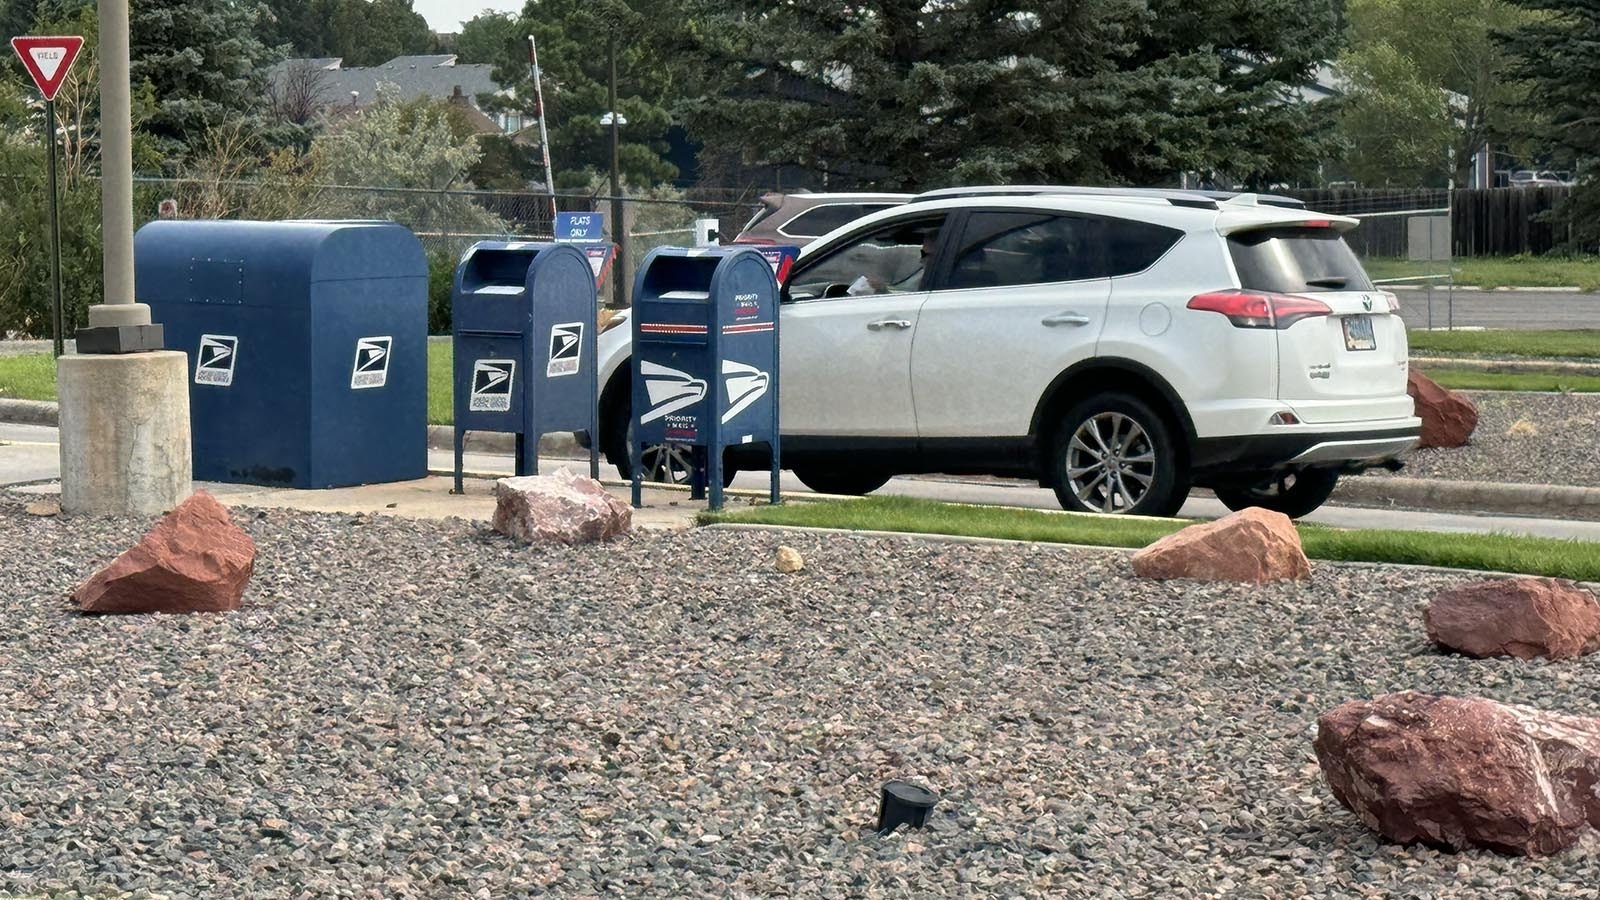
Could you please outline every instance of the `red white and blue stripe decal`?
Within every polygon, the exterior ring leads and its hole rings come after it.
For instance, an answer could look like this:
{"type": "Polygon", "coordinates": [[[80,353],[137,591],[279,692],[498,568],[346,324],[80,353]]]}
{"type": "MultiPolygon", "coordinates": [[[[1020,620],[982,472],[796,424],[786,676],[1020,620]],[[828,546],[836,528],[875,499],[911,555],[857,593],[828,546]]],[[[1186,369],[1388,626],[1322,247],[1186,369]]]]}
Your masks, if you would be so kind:
{"type": "Polygon", "coordinates": [[[727,325],[722,327],[722,334],[729,335],[769,332],[774,330],[774,324],[770,322],[760,323],[754,323],[727,325]]]}
{"type": "Polygon", "coordinates": [[[678,334],[703,335],[708,333],[708,328],[704,325],[663,323],[640,323],[639,327],[640,333],[659,334],[678,334]]]}

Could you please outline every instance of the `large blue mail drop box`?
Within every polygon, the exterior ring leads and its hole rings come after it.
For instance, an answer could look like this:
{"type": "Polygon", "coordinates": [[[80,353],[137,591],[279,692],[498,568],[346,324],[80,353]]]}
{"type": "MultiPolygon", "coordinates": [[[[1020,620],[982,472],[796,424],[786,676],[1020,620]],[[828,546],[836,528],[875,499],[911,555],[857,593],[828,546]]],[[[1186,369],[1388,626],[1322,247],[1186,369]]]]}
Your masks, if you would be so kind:
{"type": "Polygon", "coordinates": [[[410,230],[388,222],[158,221],[141,228],[135,239],[136,294],[165,328],[167,346],[188,352],[195,479],[311,489],[425,478],[427,471],[427,334],[428,272],[424,250],[410,230]]]}

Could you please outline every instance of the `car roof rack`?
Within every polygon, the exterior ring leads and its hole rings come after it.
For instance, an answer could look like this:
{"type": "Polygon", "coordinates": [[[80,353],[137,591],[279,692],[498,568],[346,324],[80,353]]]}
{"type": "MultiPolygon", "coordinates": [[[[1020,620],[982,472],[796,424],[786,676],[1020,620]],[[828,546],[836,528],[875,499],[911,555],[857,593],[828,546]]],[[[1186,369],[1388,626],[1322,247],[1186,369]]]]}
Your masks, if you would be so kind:
{"type": "Polygon", "coordinates": [[[1294,209],[1305,209],[1304,202],[1296,198],[1281,195],[1224,191],[1156,188],[1101,187],[1058,185],[1037,186],[1002,186],[947,188],[924,192],[912,198],[911,203],[970,197],[1033,196],[1066,195],[1100,197],[1111,199],[1123,198],[1165,200],[1172,205],[1203,209],[1219,209],[1219,203],[1242,198],[1248,204],[1253,197],[1254,205],[1272,206],[1294,209]]]}

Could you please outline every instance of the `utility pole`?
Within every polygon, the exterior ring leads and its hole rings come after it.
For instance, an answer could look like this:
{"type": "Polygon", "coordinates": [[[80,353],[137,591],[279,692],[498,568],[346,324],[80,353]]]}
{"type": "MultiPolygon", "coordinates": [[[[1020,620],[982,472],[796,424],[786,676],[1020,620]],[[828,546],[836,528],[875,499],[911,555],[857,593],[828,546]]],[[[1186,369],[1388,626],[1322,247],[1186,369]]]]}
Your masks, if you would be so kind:
{"type": "Polygon", "coordinates": [[[136,302],[133,266],[133,217],[128,0],[99,0],[101,89],[101,132],[104,280],[104,303],[89,307],[86,333],[80,335],[79,353],[101,352],[122,353],[163,349],[159,326],[152,326],[149,307],[136,302]]]}
{"type": "Polygon", "coordinates": [[[609,72],[608,99],[611,130],[611,157],[610,174],[611,214],[614,241],[617,249],[613,270],[613,295],[612,306],[617,309],[626,306],[627,287],[624,283],[627,272],[627,228],[625,223],[620,181],[619,149],[620,139],[620,115],[617,108],[616,40],[613,33],[608,39],[607,45],[609,72]]]}
{"type": "Polygon", "coordinates": [[[154,515],[172,509],[193,492],[187,356],[184,352],[165,351],[162,325],[152,324],[149,306],[136,302],[134,275],[128,0],[98,0],[101,82],[102,223],[104,267],[104,301],[88,310],[88,327],[77,331],[77,352],[57,360],[62,511],[69,514],[116,515],[154,515]]]}

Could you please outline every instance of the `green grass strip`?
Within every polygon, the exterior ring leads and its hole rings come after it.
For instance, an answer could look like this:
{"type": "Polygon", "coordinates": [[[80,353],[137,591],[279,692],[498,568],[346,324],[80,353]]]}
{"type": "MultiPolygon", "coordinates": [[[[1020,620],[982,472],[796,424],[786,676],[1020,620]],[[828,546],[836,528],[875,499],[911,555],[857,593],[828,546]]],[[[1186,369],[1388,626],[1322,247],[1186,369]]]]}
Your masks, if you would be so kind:
{"type": "MultiPolygon", "coordinates": [[[[900,497],[870,497],[857,500],[796,503],[700,514],[701,524],[736,523],[948,535],[1129,548],[1142,547],[1191,523],[1185,521],[1111,517],[995,507],[960,505],[900,497]]],[[[1514,572],[1589,581],[1600,581],[1600,545],[1586,542],[1495,534],[1466,534],[1379,530],[1346,530],[1306,524],[1299,527],[1307,556],[1325,560],[1417,564],[1466,569],[1514,572]]]]}
{"type": "MultiPolygon", "coordinates": [[[[1518,356],[1552,358],[1600,358],[1600,330],[1549,330],[1431,331],[1413,330],[1407,333],[1411,354],[1425,356],[1461,354],[1499,356],[1518,356]]],[[[1508,296],[1506,303],[1515,304],[1515,297],[1508,296]]]]}
{"type": "Polygon", "coordinates": [[[1497,373],[1455,368],[1426,368],[1423,373],[1445,387],[1455,389],[1478,390],[1553,392],[1566,391],[1585,393],[1600,392],[1600,376],[1577,375],[1554,373],[1497,373]]]}
{"type": "Polygon", "coordinates": [[[451,342],[438,342],[429,340],[428,345],[428,422],[432,425],[453,425],[453,382],[452,377],[453,347],[451,342]]]}
{"type": "Polygon", "coordinates": [[[1600,290],[1600,256],[1564,256],[1551,254],[1542,256],[1523,255],[1490,257],[1462,257],[1440,262],[1414,261],[1397,258],[1371,257],[1361,260],[1371,278],[1380,279],[1433,275],[1452,274],[1454,283],[1491,289],[1499,287],[1574,287],[1587,291],[1600,290]]]}
{"type": "Polygon", "coordinates": [[[26,354],[28,355],[0,357],[0,398],[42,401],[55,401],[57,397],[54,359],[48,354],[26,354]]]}

